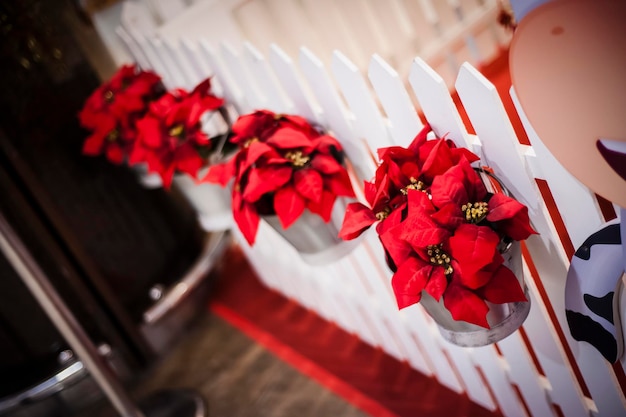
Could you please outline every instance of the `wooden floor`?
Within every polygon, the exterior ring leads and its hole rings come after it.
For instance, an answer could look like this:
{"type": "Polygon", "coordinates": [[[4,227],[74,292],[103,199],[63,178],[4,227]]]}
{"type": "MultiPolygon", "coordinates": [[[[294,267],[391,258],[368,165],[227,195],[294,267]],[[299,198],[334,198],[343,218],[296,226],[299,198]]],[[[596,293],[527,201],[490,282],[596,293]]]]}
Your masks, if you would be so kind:
{"type": "MultiPolygon", "coordinates": [[[[328,416],[363,417],[367,415],[313,380],[303,375],[219,318],[207,312],[187,335],[146,377],[138,388],[135,396],[139,399],[164,388],[193,388],[199,391],[209,404],[209,417],[323,417],[328,416]]],[[[110,416],[112,411],[104,406],[95,413],[90,413],[90,417],[110,416]]]]}

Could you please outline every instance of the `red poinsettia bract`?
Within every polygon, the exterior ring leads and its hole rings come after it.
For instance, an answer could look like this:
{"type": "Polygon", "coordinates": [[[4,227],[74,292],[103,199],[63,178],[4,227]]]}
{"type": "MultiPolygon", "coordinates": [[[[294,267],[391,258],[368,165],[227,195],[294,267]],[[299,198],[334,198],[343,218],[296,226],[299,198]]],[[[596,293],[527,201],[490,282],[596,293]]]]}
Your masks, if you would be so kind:
{"type": "Polygon", "coordinates": [[[89,96],[79,114],[79,120],[82,126],[92,131],[85,141],[82,150],[84,154],[93,156],[104,154],[109,161],[118,164],[122,163],[128,155],[136,138],[135,123],[146,111],[149,101],[154,99],[164,92],[159,76],[149,71],[142,71],[134,65],[127,65],[121,67],[110,80],[102,84],[89,96]]]}
{"type": "Polygon", "coordinates": [[[175,173],[185,173],[195,178],[198,172],[206,163],[206,153],[212,149],[212,141],[202,129],[201,119],[206,112],[216,110],[223,105],[223,99],[210,94],[210,80],[205,80],[196,87],[191,93],[178,89],[168,92],[157,100],[151,103],[146,114],[137,123],[137,132],[138,136],[130,158],[130,163],[135,164],[143,162],[147,164],[149,171],[158,173],[161,177],[165,188],[169,188],[175,173]]]}
{"type": "Polygon", "coordinates": [[[232,159],[223,164],[211,166],[205,180],[225,185],[234,177],[232,196],[233,217],[250,245],[254,243],[261,215],[276,215],[284,228],[288,228],[307,209],[323,218],[327,223],[330,219],[333,205],[338,196],[354,197],[349,175],[342,163],[342,148],[337,139],[319,132],[301,117],[275,114],[264,109],[239,118],[233,126],[234,137],[230,140],[240,147],[232,159]]]}
{"type": "Polygon", "coordinates": [[[348,206],[340,235],[345,239],[354,238],[378,221],[377,232],[387,255],[387,261],[394,272],[392,286],[400,309],[419,302],[424,290],[437,301],[441,299],[454,318],[488,328],[487,316],[489,302],[498,304],[527,300],[514,273],[504,265],[504,259],[499,250],[502,243],[525,239],[535,232],[530,225],[527,208],[504,193],[489,193],[480,176],[470,164],[478,159],[474,154],[443,139],[426,140],[430,129],[427,125],[417,136],[408,148],[392,147],[379,150],[380,163],[373,182],[365,182],[365,195],[370,207],[356,202],[348,206]]]}

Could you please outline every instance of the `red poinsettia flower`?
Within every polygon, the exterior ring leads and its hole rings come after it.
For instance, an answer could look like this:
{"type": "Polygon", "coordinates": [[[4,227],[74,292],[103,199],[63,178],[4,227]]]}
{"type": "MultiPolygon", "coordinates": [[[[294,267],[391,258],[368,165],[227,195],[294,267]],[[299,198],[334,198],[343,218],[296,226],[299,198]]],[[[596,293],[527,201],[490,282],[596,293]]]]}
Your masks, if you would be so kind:
{"type": "Polygon", "coordinates": [[[463,148],[456,148],[452,141],[441,138],[426,140],[431,129],[427,123],[422,130],[418,133],[408,148],[396,146],[378,149],[378,154],[380,162],[373,182],[365,182],[364,187],[365,196],[369,207],[361,203],[353,203],[348,206],[340,234],[341,238],[348,240],[356,238],[373,224],[380,221],[377,227],[377,232],[382,235],[386,229],[399,223],[404,216],[403,211],[406,207],[406,201],[407,191],[411,189],[427,190],[435,177],[443,173],[456,164],[463,158],[472,161],[478,160],[478,156],[463,148]]]}
{"type": "Polygon", "coordinates": [[[265,110],[258,110],[253,113],[241,116],[232,126],[233,136],[230,140],[233,143],[241,146],[250,140],[264,142],[278,129],[284,127],[290,127],[294,129],[299,130],[308,137],[314,137],[320,134],[311,126],[307,120],[299,116],[292,115],[278,114],[265,110]]]}
{"type": "Polygon", "coordinates": [[[501,192],[491,193],[470,163],[478,160],[478,156],[463,148],[456,148],[452,142],[444,138],[427,139],[430,129],[427,125],[407,148],[394,146],[380,149],[378,154],[381,161],[373,181],[364,183],[365,196],[368,204],[354,203],[348,206],[340,234],[343,239],[353,239],[378,221],[376,229],[385,252],[387,263],[394,272],[391,284],[400,309],[419,302],[424,290],[437,301],[442,299],[453,318],[488,328],[487,315],[489,308],[487,302],[499,304],[526,300],[524,293],[514,273],[504,265],[504,259],[500,251],[501,243],[524,239],[534,232],[530,225],[527,208],[501,192]]]}
{"type": "Polygon", "coordinates": [[[494,229],[503,235],[515,240],[523,240],[536,233],[530,225],[527,207],[512,198],[500,193],[489,195],[481,178],[464,157],[459,163],[434,179],[430,191],[433,204],[440,210],[431,217],[440,224],[453,230],[465,223],[481,224],[489,222],[494,229]]]}
{"type": "Polygon", "coordinates": [[[190,93],[180,89],[167,93],[158,100],[150,104],[149,110],[144,117],[137,122],[138,139],[132,152],[130,162],[134,164],[142,162],[147,162],[149,171],[158,173],[162,178],[164,187],[169,188],[174,175],[178,172],[185,173],[195,178],[198,172],[206,163],[206,153],[211,150],[211,140],[202,129],[201,118],[206,112],[216,110],[223,104],[223,100],[210,94],[207,90],[211,87],[208,81],[204,81],[190,93]]]}
{"type": "Polygon", "coordinates": [[[488,307],[485,302],[502,303],[527,300],[514,274],[503,264],[504,260],[498,251],[500,236],[489,227],[466,223],[459,226],[453,233],[438,224],[429,216],[436,212],[425,193],[409,191],[409,214],[404,222],[387,231],[380,239],[398,267],[392,278],[392,286],[399,308],[404,308],[420,301],[422,291],[427,291],[436,301],[443,297],[444,304],[455,320],[461,320],[489,328],[486,318],[488,307]]]}
{"type": "Polygon", "coordinates": [[[141,71],[135,66],[126,65],[120,68],[109,81],[101,85],[86,101],[79,115],[79,120],[82,126],[92,130],[92,134],[85,140],[83,147],[83,154],[94,156],[104,153],[110,161],[117,164],[122,163],[129,152],[135,139],[134,123],[147,109],[148,102],[162,94],[163,90],[159,76],[151,72],[141,71]]]}
{"type": "Polygon", "coordinates": [[[261,215],[276,214],[283,227],[288,228],[307,209],[328,222],[336,199],[340,196],[355,197],[349,176],[342,162],[342,148],[335,138],[320,133],[305,120],[297,116],[277,115],[264,109],[242,117],[233,125],[233,139],[240,147],[238,153],[230,160],[222,164],[212,166],[204,180],[225,185],[234,177],[232,200],[234,218],[247,241],[253,245],[261,215]]]}

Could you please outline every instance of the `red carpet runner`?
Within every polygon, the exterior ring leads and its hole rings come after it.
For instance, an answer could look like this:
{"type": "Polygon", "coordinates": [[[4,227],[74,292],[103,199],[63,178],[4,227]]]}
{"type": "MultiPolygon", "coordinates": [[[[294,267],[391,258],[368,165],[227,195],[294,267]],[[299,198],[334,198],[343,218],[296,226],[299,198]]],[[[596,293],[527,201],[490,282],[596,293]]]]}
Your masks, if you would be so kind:
{"type": "Polygon", "coordinates": [[[458,394],[442,386],[433,378],[428,377],[383,352],[366,344],[359,339],[262,284],[239,251],[233,250],[230,254],[213,295],[210,310],[304,374],[314,379],[368,414],[379,417],[482,417],[497,417],[501,414],[491,412],[470,401],[467,396],[458,394]]]}
{"type": "MultiPolygon", "coordinates": [[[[458,394],[442,386],[433,378],[428,377],[411,368],[408,364],[398,361],[381,350],[372,347],[296,303],[267,288],[259,281],[241,253],[235,250],[230,253],[210,307],[211,311],[262,345],[306,375],[316,380],[348,401],[373,416],[382,417],[483,417],[496,417],[502,415],[498,412],[491,412],[470,401],[467,396],[458,394]]],[[[487,66],[481,68],[481,72],[495,85],[507,109],[521,143],[529,143],[507,91],[511,85],[508,69],[508,51],[502,51],[499,57],[487,66]]],[[[470,133],[474,132],[456,95],[454,100],[470,133]]]]}

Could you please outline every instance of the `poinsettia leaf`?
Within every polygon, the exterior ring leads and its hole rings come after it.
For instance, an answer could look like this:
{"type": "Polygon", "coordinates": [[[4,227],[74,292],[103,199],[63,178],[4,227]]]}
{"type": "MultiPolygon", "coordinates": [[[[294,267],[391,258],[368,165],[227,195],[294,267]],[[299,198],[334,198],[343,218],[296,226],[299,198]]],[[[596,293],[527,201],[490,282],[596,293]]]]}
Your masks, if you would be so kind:
{"type": "Polygon", "coordinates": [[[523,301],[528,301],[521,286],[516,276],[509,268],[504,265],[500,265],[493,274],[489,282],[477,291],[478,295],[490,302],[498,304],[523,301]]]}
{"type": "Polygon", "coordinates": [[[274,195],[274,209],[279,219],[281,224],[285,229],[295,222],[305,209],[305,201],[292,186],[280,188],[274,195]]]}
{"type": "Polygon", "coordinates": [[[423,155],[422,149],[423,150],[427,149],[425,148],[420,149],[420,159],[424,161],[422,165],[422,173],[425,178],[433,179],[437,176],[442,174],[455,165],[449,147],[444,139],[434,139],[434,145],[427,155],[423,155]]]}
{"type": "Polygon", "coordinates": [[[275,116],[272,112],[265,110],[258,110],[253,113],[247,114],[239,117],[232,126],[233,135],[232,142],[238,144],[243,143],[252,138],[256,137],[261,141],[265,139],[263,136],[266,132],[270,131],[270,127],[274,124],[275,116]]]}
{"type": "Polygon", "coordinates": [[[232,158],[226,162],[221,164],[217,164],[210,166],[206,175],[201,182],[217,183],[223,186],[227,185],[231,178],[235,176],[235,158],[232,158]]]}
{"type": "Polygon", "coordinates": [[[204,160],[189,142],[178,147],[174,153],[172,162],[176,170],[187,174],[194,178],[197,176],[197,172],[201,169],[205,162],[204,160]]]}
{"type": "Polygon", "coordinates": [[[414,257],[408,257],[398,268],[391,280],[392,287],[398,306],[401,309],[419,302],[421,298],[421,292],[426,284],[428,279],[427,273],[420,273],[424,267],[429,268],[429,265],[425,264],[420,260],[414,257]]]}
{"type": "Polygon", "coordinates": [[[162,145],[163,142],[162,135],[161,125],[159,120],[155,118],[149,116],[145,116],[137,122],[137,126],[139,137],[143,144],[150,147],[156,148],[162,145]]]}
{"type": "Polygon", "coordinates": [[[313,145],[310,139],[302,132],[291,127],[281,127],[274,132],[267,140],[266,143],[280,149],[290,149],[311,147],[313,145]]]}
{"type": "Polygon", "coordinates": [[[364,194],[367,201],[370,205],[371,207],[375,207],[374,206],[376,199],[377,188],[375,184],[371,182],[367,181],[364,181],[364,194]]]}
{"type": "Polygon", "coordinates": [[[342,165],[338,163],[336,159],[332,156],[319,153],[317,153],[312,159],[310,163],[311,167],[316,170],[324,174],[333,174],[338,172],[344,169],[342,165]]]}
{"type": "Polygon", "coordinates": [[[412,151],[415,155],[417,155],[421,146],[425,143],[427,139],[427,135],[432,131],[431,127],[427,122],[416,136],[408,147],[408,149],[412,151]]]}
{"type": "Polygon", "coordinates": [[[466,158],[462,157],[458,163],[458,167],[462,170],[463,180],[464,186],[467,191],[468,201],[473,203],[485,200],[487,194],[487,190],[480,176],[471,166],[466,158]]]}
{"type": "Polygon", "coordinates": [[[331,218],[333,206],[337,197],[335,194],[327,190],[323,190],[322,197],[319,202],[309,201],[307,203],[307,207],[311,212],[319,215],[325,222],[329,222],[331,218]]]}
{"type": "Polygon", "coordinates": [[[125,154],[120,146],[116,145],[109,145],[106,150],[106,156],[109,161],[113,163],[118,165],[122,163],[124,160],[125,154]]]}
{"type": "MultiPolygon", "coordinates": [[[[430,217],[429,211],[422,209],[416,204],[411,205],[411,201],[409,201],[409,208],[407,217],[403,223],[404,226],[398,236],[409,243],[415,248],[425,248],[429,245],[434,245],[442,243],[450,236],[450,232],[444,228],[436,224],[430,217]]],[[[423,193],[414,190],[413,194],[416,196],[423,193]]]]}
{"type": "Polygon", "coordinates": [[[355,194],[349,174],[345,170],[341,170],[334,174],[326,177],[324,183],[324,188],[328,189],[337,196],[355,197],[355,194]]]}
{"type": "Polygon", "coordinates": [[[435,208],[432,203],[427,193],[417,190],[408,190],[407,195],[407,200],[409,213],[417,215],[430,215],[435,212],[435,208]]]}
{"type": "Polygon", "coordinates": [[[394,227],[402,222],[404,217],[405,217],[404,212],[405,206],[406,208],[406,203],[399,205],[387,215],[387,217],[380,221],[376,228],[377,234],[381,235],[386,232],[389,228],[394,227]]]}
{"type": "Polygon", "coordinates": [[[435,206],[440,208],[448,204],[453,204],[460,207],[469,202],[468,190],[465,187],[463,172],[461,167],[457,165],[451,168],[442,175],[439,175],[435,177],[432,183],[431,190],[432,202],[435,206]]]}
{"type": "Polygon", "coordinates": [[[306,168],[295,171],[293,175],[294,185],[295,189],[304,199],[311,200],[318,203],[322,197],[322,193],[324,181],[321,175],[313,169],[308,169],[306,168]]]}
{"type": "Polygon", "coordinates": [[[437,211],[435,213],[431,214],[431,218],[438,224],[452,231],[458,228],[461,224],[465,223],[465,218],[459,206],[455,204],[446,204],[437,211]]]}
{"type": "Polygon", "coordinates": [[[342,239],[347,240],[351,240],[359,236],[373,224],[378,220],[371,209],[359,202],[355,202],[347,205],[342,225],[338,235],[342,239]]]}
{"type": "Polygon", "coordinates": [[[498,229],[504,234],[515,240],[522,240],[526,239],[531,235],[537,233],[530,224],[528,212],[528,208],[524,205],[513,199],[500,193],[495,193],[489,201],[489,211],[486,219],[492,222],[497,222],[498,229]]]}
{"type": "Polygon", "coordinates": [[[85,140],[83,144],[82,151],[84,155],[94,156],[98,155],[102,152],[106,138],[104,134],[96,131],[85,140]]]}
{"type": "MultiPolygon", "coordinates": [[[[379,234],[379,238],[383,246],[395,264],[398,265],[402,264],[407,258],[414,251],[410,244],[401,239],[398,235],[402,231],[403,225],[396,225],[385,230],[384,232],[379,234]]],[[[385,220],[378,224],[384,224],[385,220]]]]}
{"type": "Polygon", "coordinates": [[[448,281],[446,277],[444,268],[440,266],[431,266],[431,271],[430,276],[428,282],[425,287],[425,289],[429,295],[431,295],[435,300],[439,301],[441,297],[444,293],[448,285],[448,281]]]}
{"type": "Polygon", "coordinates": [[[293,170],[288,166],[272,166],[268,167],[254,168],[250,170],[247,184],[243,193],[243,198],[249,202],[255,202],[259,200],[264,193],[273,192],[284,186],[291,178],[293,170]]]}
{"type": "Polygon", "coordinates": [[[274,152],[273,148],[265,143],[256,141],[250,144],[247,149],[246,158],[239,169],[243,171],[249,167],[255,164],[259,158],[268,153],[274,152]]]}
{"type": "MultiPolygon", "coordinates": [[[[494,258],[500,238],[493,230],[486,226],[480,226],[465,223],[458,227],[449,241],[450,254],[460,265],[463,271],[464,277],[469,279],[480,269],[490,264],[494,258]]],[[[463,283],[472,288],[476,288],[476,284],[468,283],[463,283]]]]}
{"type": "Polygon", "coordinates": [[[443,296],[444,305],[451,314],[453,319],[463,321],[487,328],[490,328],[486,316],[489,309],[486,303],[477,295],[473,292],[453,282],[447,288],[443,296]]]}
{"type": "Polygon", "coordinates": [[[243,201],[240,209],[235,210],[235,204],[233,204],[233,217],[248,244],[252,246],[255,242],[256,235],[258,230],[260,219],[253,205],[243,201]]]}

